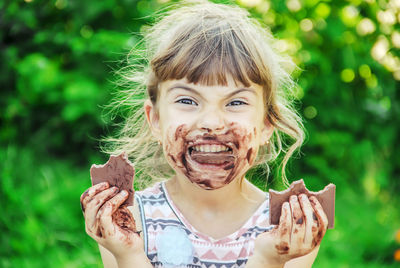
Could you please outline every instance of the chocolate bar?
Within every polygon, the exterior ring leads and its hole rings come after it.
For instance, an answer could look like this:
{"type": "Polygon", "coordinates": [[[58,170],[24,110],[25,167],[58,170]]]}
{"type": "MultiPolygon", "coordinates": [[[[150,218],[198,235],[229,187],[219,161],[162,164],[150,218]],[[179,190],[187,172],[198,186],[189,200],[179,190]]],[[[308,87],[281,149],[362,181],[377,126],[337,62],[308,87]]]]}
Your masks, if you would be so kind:
{"type": "Polygon", "coordinates": [[[103,165],[92,165],[90,172],[92,184],[93,185],[103,182],[109,182],[110,187],[115,186],[122,190],[128,191],[129,195],[128,199],[123,203],[129,206],[133,205],[134,192],[133,187],[133,182],[135,171],[133,164],[129,161],[125,153],[123,153],[117,156],[110,156],[109,160],[103,165]]]}
{"type": "Polygon", "coordinates": [[[289,202],[290,195],[298,195],[304,193],[309,197],[314,196],[318,199],[328,219],[328,229],[334,228],[335,199],[335,192],[336,186],[332,183],[326,186],[323,190],[316,192],[309,191],[305,186],[303,179],[301,179],[292,183],[289,188],[281,192],[276,191],[271,189],[269,191],[270,201],[270,224],[278,225],[281,214],[281,209],[284,202],[289,202]]]}

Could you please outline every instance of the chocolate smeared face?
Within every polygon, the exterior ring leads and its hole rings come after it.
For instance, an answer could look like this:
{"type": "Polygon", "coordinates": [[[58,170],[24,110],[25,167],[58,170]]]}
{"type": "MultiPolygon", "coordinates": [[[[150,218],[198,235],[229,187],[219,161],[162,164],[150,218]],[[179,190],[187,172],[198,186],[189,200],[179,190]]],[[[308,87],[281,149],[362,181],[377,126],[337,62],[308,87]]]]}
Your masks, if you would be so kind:
{"type": "Polygon", "coordinates": [[[160,94],[156,105],[149,103],[144,107],[154,135],[162,142],[164,154],[168,162],[181,178],[185,178],[205,189],[209,190],[221,188],[237,178],[242,179],[245,173],[254,163],[260,145],[266,142],[272,132],[265,120],[263,92],[262,86],[253,83],[248,87],[236,84],[233,80],[229,80],[227,85],[220,85],[210,86],[188,83],[186,79],[170,80],[160,83],[160,94]]]}
{"type": "Polygon", "coordinates": [[[249,168],[253,163],[257,153],[257,149],[252,147],[255,134],[254,132],[249,132],[244,128],[239,126],[238,124],[232,123],[230,128],[224,134],[216,135],[205,134],[192,137],[189,129],[186,125],[181,125],[177,128],[173,135],[168,136],[164,149],[168,160],[173,168],[182,173],[192,182],[207,190],[218,189],[229,183],[237,177],[242,176],[249,168]]]}

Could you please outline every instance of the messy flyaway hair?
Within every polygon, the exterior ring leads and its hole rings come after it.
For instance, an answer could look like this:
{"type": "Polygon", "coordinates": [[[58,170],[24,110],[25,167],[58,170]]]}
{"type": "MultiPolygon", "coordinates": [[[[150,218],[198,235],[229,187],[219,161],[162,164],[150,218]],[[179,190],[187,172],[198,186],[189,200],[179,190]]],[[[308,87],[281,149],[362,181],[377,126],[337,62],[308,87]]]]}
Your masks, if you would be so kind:
{"type": "Polygon", "coordinates": [[[287,70],[295,68],[292,61],[278,54],[274,49],[275,40],[267,29],[251,18],[246,10],[238,7],[201,1],[189,1],[163,13],[154,25],[146,29],[141,43],[134,48],[128,56],[129,65],[119,71],[121,89],[111,106],[124,109],[125,117],[119,132],[116,136],[105,139],[104,151],[111,154],[126,152],[135,165],[137,173],[136,186],[141,188],[152,182],[161,180],[171,176],[174,172],[165,159],[160,145],[152,135],[146,120],[143,106],[145,99],[150,99],[155,107],[157,106],[159,84],[165,80],[186,78],[188,82],[206,85],[227,85],[227,78],[232,77],[234,81],[248,87],[251,81],[262,86],[265,108],[265,118],[275,127],[269,143],[261,147],[254,165],[262,168],[267,179],[270,170],[268,165],[282,153],[281,172],[283,183],[289,185],[284,171],[288,160],[304,141],[304,133],[301,119],[293,107],[293,91],[296,86],[287,70]]]}

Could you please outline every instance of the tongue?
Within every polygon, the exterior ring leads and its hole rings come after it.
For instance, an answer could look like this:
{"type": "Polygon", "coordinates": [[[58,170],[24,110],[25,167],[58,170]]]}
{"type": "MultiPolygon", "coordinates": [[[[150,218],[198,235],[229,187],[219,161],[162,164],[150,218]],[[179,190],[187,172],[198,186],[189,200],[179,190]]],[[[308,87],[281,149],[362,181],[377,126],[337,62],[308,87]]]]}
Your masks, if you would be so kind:
{"type": "Polygon", "coordinates": [[[192,159],[197,162],[203,164],[223,164],[227,162],[232,162],[234,159],[232,152],[202,152],[192,151],[191,156],[192,159]]]}

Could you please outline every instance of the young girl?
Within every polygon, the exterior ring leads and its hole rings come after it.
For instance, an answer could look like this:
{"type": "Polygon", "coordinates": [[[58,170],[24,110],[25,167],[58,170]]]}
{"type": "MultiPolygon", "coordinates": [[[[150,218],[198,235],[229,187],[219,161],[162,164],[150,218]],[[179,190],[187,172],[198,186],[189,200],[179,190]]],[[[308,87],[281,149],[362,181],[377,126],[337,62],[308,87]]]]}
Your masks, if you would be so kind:
{"type": "Polygon", "coordinates": [[[110,152],[114,154],[125,152],[132,158],[140,178],[153,178],[153,186],[135,193],[134,207],[129,207],[136,223],[136,230],[122,229],[112,221],[112,216],[127,198],[127,193],[105,183],[92,186],[81,198],[87,233],[98,242],[105,267],[311,267],[327,227],[327,218],[316,198],[303,195],[293,196],[282,207],[282,215],[278,226],[269,226],[268,195],[250,183],[245,177],[246,172],[255,165],[263,165],[268,176],[268,162],[275,159],[281,151],[286,152],[282,165],[283,179],[287,184],[284,171],[286,162],[303,141],[302,122],[291,106],[289,99],[293,83],[283,66],[291,62],[277,55],[272,48],[273,38],[260,25],[249,17],[247,12],[237,7],[209,3],[204,1],[185,5],[170,12],[150,29],[145,37],[149,66],[139,67],[140,59],[124,72],[132,88],[125,91],[126,96],[121,103],[133,110],[117,139],[110,139],[114,146],[110,152]],[[289,136],[294,143],[286,150],[282,148],[281,134],[289,136]]]}

